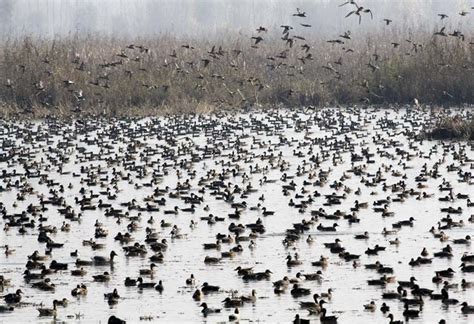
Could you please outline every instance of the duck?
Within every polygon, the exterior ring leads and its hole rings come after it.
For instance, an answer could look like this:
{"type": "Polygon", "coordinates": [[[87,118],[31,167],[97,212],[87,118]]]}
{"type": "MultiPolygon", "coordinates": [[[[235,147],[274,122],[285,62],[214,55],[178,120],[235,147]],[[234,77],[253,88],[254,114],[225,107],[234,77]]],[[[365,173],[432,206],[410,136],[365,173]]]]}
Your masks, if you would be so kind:
{"type": "Polygon", "coordinates": [[[71,291],[71,295],[75,297],[82,296],[88,295],[87,294],[88,292],[87,287],[83,284],[79,285],[77,285],[76,288],[75,288],[71,291]]]}
{"type": "Polygon", "coordinates": [[[294,260],[291,255],[288,255],[286,258],[287,262],[286,263],[288,267],[290,267],[297,266],[302,264],[302,261],[295,258],[294,260]]]}
{"type": "Polygon", "coordinates": [[[152,275],[154,272],[154,268],[156,268],[157,267],[155,263],[151,263],[149,269],[140,269],[139,272],[140,275],[152,275]]]}
{"type": "Polygon", "coordinates": [[[48,278],[45,279],[41,281],[32,284],[32,287],[35,288],[39,289],[43,291],[54,291],[55,289],[55,284],[51,282],[52,281],[48,278]]]}
{"type": "Polygon", "coordinates": [[[113,264],[114,257],[118,255],[116,253],[115,251],[111,251],[110,254],[110,258],[109,258],[102,256],[95,256],[93,257],[93,261],[94,265],[104,265],[113,264]]]}
{"type": "Polygon", "coordinates": [[[310,322],[310,320],[309,319],[305,319],[301,318],[299,314],[296,314],[294,320],[293,319],[293,324],[309,324],[310,322]]]}
{"type": "Polygon", "coordinates": [[[137,282],[137,280],[135,279],[131,279],[130,277],[126,277],[125,282],[124,280],[124,285],[128,287],[135,286],[136,286],[137,282]]]}
{"type": "Polygon", "coordinates": [[[10,313],[14,311],[14,307],[12,306],[10,306],[0,305],[0,313],[10,313]]]}
{"type": "Polygon", "coordinates": [[[410,288],[414,286],[415,285],[415,281],[417,281],[417,279],[416,278],[412,276],[409,281],[398,281],[398,283],[401,287],[405,287],[410,288]]]}
{"type": "Polygon", "coordinates": [[[113,315],[111,315],[108,319],[107,323],[110,324],[126,324],[126,321],[119,318],[113,315]]]}
{"type": "Polygon", "coordinates": [[[201,299],[202,295],[201,290],[197,289],[193,294],[192,299],[193,297],[193,300],[197,301],[201,301],[201,299]]]}
{"type": "Polygon", "coordinates": [[[386,312],[390,311],[390,307],[384,302],[381,307],[380,310],[383,313],[388,313],[386,312]]]}
{"type": "Polygon", "coordinates": [[[324,292],[320,293],[320,297],[322,298],[326,298],[330,300],[332,297],[332,292],[333,292],[332,288],[328,288],[327,292],[324,292]]]}
{"type": "Polygon", "coordinates": [[[466,235],[465,238],[455,239],[453,241],[454,244],[466,244],[466,245],[471,243],[471,237],[470,235],[466,235]]]}
{"type": "Polygon", "coordinates": [[[321,255],[319,260],[317,261],[311,262],[312,266],[322,267],[325,268],[328,264],[329,262],[328,258],[321,255]]]}
{"type": "Polygon", "coordinates": [[[95,263],[94,262],[90,260],[86,260],[76,259],[75,264],[77,266],[91,266],[95,263]]]}
{"type": "Polygon", "coordinates": [[[474,265],[467,265],[464,263],[463,262],[460,266],[462,272],[469,273],[470,273],[474,272],[474,265]]]}
{"type": "Polygon", "coordinates": [[[21,289],[18,289],[14,292],[16,293],[10,293],[6,295],[3,296],[4,300],[7,304],[16,304],[21,302],[22,296],[21,296],[23,292],[22,291],[21,289]]]}
{"type": "Polygon", "coordinates": [[[244,295],[240,296],[240,298],[245,304],[245,302],[250,303],[255,303],[257,299],[256,290],[254,289],[253,288],[250,295],[244,295]]]}
{"type": "Polygon", "coordinates": [[[318,301],[318,300],[320,296],[317,294],[313,294],[313,301],[309,302],[300,302],[299,304],[302,309],[305,309],[311,312],[312,313],[319,314],[321,310],[323,301],[322,299],[318,301]]]}
{"type": "Polygon", "coordinates": [[[227,308],[232,308],[239,307],[243,306],[243,302],[240,298],[238,299],[233,299],[229,297],[228,297],[223,300],[222,299],[222,303],[224,303],[224,307],[227,308]]]}
{"type": "Polygon", "coordinates": [[[228,320],[229,318],[229,322],[239,322],[240,319],[239,308],[235,308],[234,313],[229,315],[228,320]]]}
{"type": "Polygon", "coordinates": [[[104,298],[108,299],[109,298],[120,298],[120,294],[119,296],[118,291],[119,290],[115,289],[110,293],[106,293],[104,294],[104,298]]]}
{"type": "Polygon", "coordinates": [[[402,324],[405,322],[398,320],[394,320],[394,315],[390,313],[387,317],[391,320],[390,321],[389,324],[402,324]]]}
{"type": "Polygon", "coordinates": [[[322,308],[321,311],[320,319],[321,323],[326,324],[332,324],[337,323],[337,321],[338,317],[334,316],[335,315],[329,316],[326,315],[327,311],[325,308],[322,308]]]}
{"type": "Polygon", "coordinates": [[[156,290],[161,294],[163,292],[164,288],[162,281],[163,280],[159,280],[158,284],[155,286],[155,290],[156,290]]]}
{"type": "Polygon", "coordinates": [[[377,307],[375,303],[375,301],[371,301],[369,304],[365,304],[364,307],[365,310],[371,311],[375,311],[377,307]]]}
{"type": "Polygon", "coordinates": [[[442,303],[445,305],[454,305],[459,303],[459,301],[457,299],[449,298],[449,295],[447,290],[443,288],[441,291],[442,297],[442,303]]]}
{"type": "Polygon", "coordinates": [[[77,269],[71,270],[71,275],[74,276],[84,276],[88,273],[87,272],[82,266],[80,269],[77,269]]]}
{"type": "Polygon", "coordinates": [[[294,284],[293,287],[290,292],[293,297],[298,297],[308,295],[311,293],[311,290],[306,288],[299,287],[299,285],[298,284],[294,284]]]}
{"type": "Polygon", "coordinates": [[[418,310],[409,309],[408,303],[405,303],[404,306],[403,316],[407,318],[415,318],[419,316],[420,311],[418,310]]]}
{"type": "Polygon", "coordinates": [[[93,277],[94,281],[99,282],[106,282],[110,281],[111,278],[109,273],[107,272],[102,273],[104,274],[94,275],[93,277]]]}
{"type": "Polygon", "coordinates": [[[39,311],[39,316],[54,316],[54,318],[57,314],[57,300],[54,300],[53,303],[53,308],[37,308],[38,313],[39,311]]]}
{"type": "Polygon", "coordinates": [[[221,312],[221,309],[215,308],[209,308],[207,304],[208,303],[203,303],[199,306],[202,307],[201,313],[205,316],[210,315],[208,314],[219,313],[221,312]]]}
{"type": "Polygon", "coordinates": [[[469,282],[464,279],[462,279],[461,282],[461,286],[464,290],[465,289],[469,288],[474,287],[474,282],[469,282]]]}
{"type": "Polygon", "coordinates": [[[463,302],[461,305],[461,312],[464,314],[474,314],[474,306],[468,305],[468,303],[467,302],[463,302]]]}
{"type": "Polygon", "coordinates": [[[208,282],[204,282],[202,285],[201,290],[204,294],[206,294],[214,292],[218,292],[220,288],[219,286],[216,286],[208,284],[208,282]]]}
{"type": "Polygon", "coordinates": [[[137,287],[142,290],[143,289],[148,289],[155,288],[156,284],[155,282],[144,282],[142,277],[139,277],[136,282],[137,282],[137,287]]]}
{"type": "Polygon", "coordinates": [[[369,239],[369,234],[367,231],[362,234],[358,234],[353,237],[356,239],[361,240],[365,240],[369,239]]]}
{"type": "Polygon", "coordinates": [[[191,285],[191,286],[195,285],[195,279],[194,274],[191,274],[189,278],[187,278],[185,283],[187,284],[185,285],[191,285]]]}

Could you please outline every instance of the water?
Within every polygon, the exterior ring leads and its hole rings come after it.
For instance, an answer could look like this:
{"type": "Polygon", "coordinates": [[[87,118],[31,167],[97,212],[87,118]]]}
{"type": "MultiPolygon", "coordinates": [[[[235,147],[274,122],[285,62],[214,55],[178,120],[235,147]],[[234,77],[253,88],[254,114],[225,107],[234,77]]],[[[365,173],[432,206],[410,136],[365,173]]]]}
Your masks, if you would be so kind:
{"type": "MultiPolygon", "coordinates": [[[[3,122],[3,144],[10,138],[19,151],[30,152],[28,159],[17,154],[12,160],[0,162],[2,171],[24,173],[23,163],[40,162],[41,173],[64,185],[65,191],[59,194],[79,213],[81,207],[74,202],[82,185],[95,193],[106,190],[98,185],[89,187],[71,173],[80,173],[80,167],[101,166],[106,171],[97,178],[112,177],[112,167],[130,176],[130,180],[119,180],[117,198],[109,202],[116,208],[127,209],[118,204],[134,199],[144,207],[143,198],[152,194],[155,187],[175,189],[178,181],[182,183],[189,179],[193,193],[204,197],[204,203],[197,206],[194,214],[179,211],[178,215],[165,215],[162,210],[190,207],[182,200],[165,196],[167,203],[157,212],[141,211],[140,227],[132,233],[134,241],[144,244],[146,226],[153,226],[159,234],[159,240],[166,238],[169,244],[163,263],[159,263],[152,278],[143,275],[145,281],[163,281],[164,292],[123,286],[125,277],[138,278],[140,269],[149,268],[151,248],[145,257],[126,257],[120,243],[113,238],[119,231],[127,233],[127,219],[117,224],[115,217],[104,217],[104,210],[83,211],[81,222],[71,222],[70,233],[59,230],[64,219],[51,204],[43,215],[49,219],[43,224],[57,226],[58,232],[49,236],[56,242],[64,243],[64,248],[54,249],[46,265],[53,259],[68,263],[68,269],[48,276],[57,287],[53,293],[32,288],[22,277],[27,257],[37,250],[44,255],[46,245],[37,241],[38,229],[28,229],[26,235],[19,235],[17,226],[1,234],[1,245],[7,244],[16,251],[8,256],[0,253],[0,273],[12,280],[12,287],[5,288],[4,294],[20,288],[25,293],[20,306],[12,313],[0,314],[0,322],[51,322],[51,317],[39,317],[35,307],[40,303],[51,308],[53,299],[67,298],[70,302],[67,308],[58,307],[57,320],[82,323],[105,322],[111,314],[131,322],[138,322],[141,316],[153,316],[153,321],[174,322],[218,322],[227,320],[233,309],[222,309],[222,313],[203,317],[198,304],[191,297],[196,288],[185,285],[185,279],[193,273],[199,286],[204,282],[221,286],[221,292],[204,296],[202,300],[212,307],[222,308],[222,302],[233,289],[246,296],[255,288],[258,297],[255,304],[246,304],[240,308],[241,322],[291,322],[297,313],[317,323],[320,319],[299,308],[299,301],[312,301],[311,295],[295,298],[287,291],[279,296],[274,293],[272,282],[285,277],[294,278],[297,272],[310,273],[323,270],[323,281],[302,281],[300,285],[318,294],[333,288],[333,297],[325,306],[330,314],[338,315],[340,323],[389,323],[380,310],[382,292],[396,290],[397,283],[388,283],[385,289],[368,285],[367,280],[381,277],[376,271],[365,269],[363,265],[378,261],[393,268],[397,280],[406,280],[415,275],[420,286],[439,292],[442,286],[431,283],[434,272],[452,267],[456,272],[449,282],[473,281],[473,274],[459,271],[460,259],[464,252],[472,254],[471,246],[438,241],[429,231],[447,213],[440,213],[440,207],[463,207],[462,215],[451,215],[454,221],[464,220],[465,226],[445,230],[451,240],[473,234],[473,225],[467,220],[474,209],[466,206],[466,200],[458,199],[451,203],[438,201],[438,197],[447,195],[437,188],[444,178],[454,186],[454,193],[472,194],[472,186],[458,181],[457,172],[448,172],[447,166],[452,164],[472,173],[472,147],[464,143],[443,143],[431,141],[416,142],[402,131],[419,131],[428,114],[403,110],[339,110],[326,109],[311,113],[283,111],[182,119],[156,118],[150,125],[150,119],[112,122],[88,121],[88,129],[77,124],[13,123],[3,122]],[[303,181],[308,181],[308,174],[294,178],[297,190],[287,197],[282,194],[282,182],[259,184],[261,178],[280,179],[282,175],[279,166],[264,173],[250,173],[250,166],[263,168],[271,164],[261,156],[273,154],[288,163],[287,175],[295,175],[298,167],[311,156],[331,149],[326,145],[314,145],[312,154],[308,155],[309,140],[329,136],[342,140],[347,134],[357,155],[363,147],[375,154],[373,164],[367,164],[365,180],[382,166],[394,166],[390,171],[382,173],[387,186],[404,179],[407,187],[434,195],[421,201],[410,195],[403,203],[392,202],[388,207],[394,217],[382,217],[371,209],[373,201],[396,195],[388,190],[383,192],[382,182],[373,187],[366,187],[359,176],[346,172],[351,166],[349,147],[338,150],[342,162],[334,166],[331,157],[316,167],[310,161],[315,172],[331,169],[327,183],[322,187],[307,184],[305,198],[316,190],[322,194],[302,213],[287,204],[302,188],[303,181]],[[261,211],[243,210],[240,220],[228,220],[227,215],[233,211],[229,203],[216,199],[208,188],[204,195],[198,192],[198,180],[212,170],[232,169],[237,166],[250,177],[242,184],[242,175],[226,178],[223,182],[243,187],[250,184],[259,190],[243,199],[236,193],[234,202],[246,201],[248,206],[263,205],[276,213],[263,217],[261,211]],[[220,256],[220,251],[202,249],[202,244],[215,242],[216,233],[227,233],[230,222],[246,224],[254,222],[260,217],[267,231],[255,240],[256,248],[248,249],[249,242],[241,242],[244,251],[215,265],[206,265],[203,261],[206,256],[220,256]],[[337,232],[320,232],[313,226],[291,247],[284,247],[285,230],[311,216],[311,211],[323,208],[330,215],[338,209],[349,213],[355,201],[368,202],[369,208],[358,211],[359,223],[350,225],[345,219],[338,220],[337,232]],[[190,152],[202,155],[204,145],[210,145],[201,125],[214,125],[216,143],[221,142],[221,152],[212,158],[194,162],[189,170],[181,169],[179,179],[174,164],[183,160],[191,161],[190,152]],[[89,272],[83,277],[71,277],[70,270],[76,268],[70,253],[78,248],[80,260],[117,251],[114,266],[83,267],[89,272]],[[127,159],[144,166],[142,151],[156,147],[157,152],[149,155],[148,175],[140,179],[130,167],[125,171],[123,160],[131,137],[142,145],[131,151],[127,159]],[[449,244],[453,247],[453,258],[433,258],[433,264],[414,267],[408,265],[409,259],[418,257],[424,246],[432,254],[449,244]],[[340,205],[323,206],[325,194],[344,194],[328,186],[345,174],[350,176],[343,184],[353,190],[340,205]],[[338,237],[348,252],[361,255],[358,269],[323,247],[323,243],[333,242],[338,237]],[[238,265],[260,271],[270,269],[273,273],[271,280],[245,282],[233,271],[238,265]],[[415,179],[426,162],[429,171],[435,162],[444,158],[438,179],[428,178],[425,189],[417,189],[415,179]],[[96,251],[82,244],[83,240],[93,238],[96,219],[110,232],[106,238],[96,239],[106,247],[96,251]],[[164,152],[178,147],[164,141],[164,134],[179,127],[183,135],[173,135],[178,144],[191,148],[172,160],[164,152]],[[416,219],[412,227],[403,227],[395,236],[382,236],[382,229],[411,216],[416,219]],[[341,120],[358,122],[363,126],[348,133],[334,135],[341,120]],[[179,227],[185,238],[171,239],[171,228],[159,227],[162,219],[179,227]],[[71,297],[71,290],[80,282],[88,287],[89,295],[79,298],[71,297]],[[109,306],[103,294],[117,288],[121,298],[117,305],[109,306]],[[167,171],[158,184],[137,189],[135,185],[151,182],[153,169],[162,174],[167,171]],[[285,258],[297,252],[303,262],[301,266],[287,268],[285,258]],[[235,162],[239,139],[242,158],[246,149],[254,156],[247,163],[235,162]],[[199,218],[211,214],[227,218],[211,226],[199,218]],[[311,261],[317,261],[322,254],[330,258],[326,269],[311,266],[311,261]],[[377,244],[387,247],[377,256],[368,256],[363,252],[377,244]],[[111,280],[107,283],[94,282],[91,276],[111,272],[111,280]],[[70,158],[63,166],[63,171],[70,174],[58,174],[58,155],[70,158]],[[365,311],[363,305],[373,300],[378,304],[375,312],[365,311]],[[251,150],[253,136],[268,146],[251,150]],[[453,159],[453,153],[462,151],[466,154],[465,163],[453,159]],[[396,154],[396,148],[412,153],[409,161],[396,154]],[[355,240],[354,235],[369,231],[369,240],[355,240]],[[296,126],[295,119],[308,123],[307,132],[296,126]],[[394,121],[393,128],[380,127],[380,120],[394,121]],[[86,138],[101,138],[101,145],[86,143],[86,138]],[[151,161],[171,165],[164,169],[151,166],[151,161]],[[84,151],[97,154],[95,159],[84,159],[84,151]],[[67,141],[69,148],[48,151],[67,141]],[[278,145],[280,137],[288,139],[291,144],[278,145]],[[405,179],[391,175],[394,170],[406,175],[405,179]],[[401,241],[399,247],[388,243],[397,237],[401,241]],[[293,150],[302,151],[305,157],[293,156],[293,150]],[[309,234],[316,240],[311,245],[305,241],[309,234]],[[379,151],[389,152],[393,157],[381,157],[379,151]],[[190,220],[197,222],[197,228],[190,229],[190,220]],[[152,225],[146,223],[151,215],[156,222],[152,225]],[[375,143],[372,138],[379,134],[382,140],[375,143]],[[361,188],[361,196],[353,194],[357,188],[361,188]],[[266,196],[264,203],[258,200],[262,193],[266,196]]],[[[473,315],[462,315],[459,304],[447,307],[427,297],[420,318],[409,320],[414,323],[437,323],[442,317],[449,323],[469,323],[473,315]]],[[[51,188],[37,178],[25,179],[34,190],[24,201],[16,201],[17,188],[0,193],[8,214],[21,213],[30,204],[39,205],[39,194],[49,197],[51,188]]],[[[450,297],[473,304],[472,290],[459,288],[449,289],[450,297]]],[[[402,319],[403,305],[399,300],[385,300],[396,319],[402,319]]],[[[320,218],[319,223],[328,226],[336,221],[320,218]]],[[[228,251],[234,244],[222,244],[221,251],[228,251]]],[[[129,210],[130,216],[138,216],[139,210],[129,210]]],[[[13,183],[21,177],[11,177],[13,183]]],[[[3,154],[11,149],[4,146],[3,154]]]]}

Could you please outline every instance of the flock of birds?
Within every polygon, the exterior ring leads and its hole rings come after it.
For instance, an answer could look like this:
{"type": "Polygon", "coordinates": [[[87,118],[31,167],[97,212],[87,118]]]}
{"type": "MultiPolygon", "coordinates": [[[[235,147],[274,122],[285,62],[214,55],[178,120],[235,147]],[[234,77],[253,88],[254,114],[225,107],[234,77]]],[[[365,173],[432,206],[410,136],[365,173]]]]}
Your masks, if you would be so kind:
{"type": "MultiPolygon", "coordinates": [[[[417,109],[395,111],[350,109],[321,109],[279,110],[241,115],[224,113],[205,116],[179,116],[148,119],[45,121],[34,123],[1,122],[0,180],[2,245],[0,288],[3,292],[0,320],[36,306],[39,316],[62,316],[71,305],[83,302],[87,308],[101,307],[87,302],[87,295],[102,295],[112,311],[141,292],[149,290],[163,296],[175,294],[176,282],[185,287],[179,298],[188,299],[191,307],[200,307],[202,316],[218,316],[227,311],[228,321],[239,321],[249,306],[258,308],[263,298],[277,299],[289,294],[294,301],[290,309],[296,323],[337,323],[339,302],[349,292],[334,279],[337,269],[349,265],[351,274],[346,285],[374,288],[372,301],[356,306],[361,311],[382,312],[388,324],[403,323],[396,319],[397,309],[406,320],[425,316],[423,306],[444,307],[460,316],[470,317],[474,310],[469,301],[455,298],[473,289],[474,256],[471,252],[469,231],[474,221],[472,191],[459,191],[474,184],[472,143],[428,142],[418,135],[430,116],[417,109]],[[203,256],[199,263],[206,268],[200,273],[163,275],[161,271],[170,262],[170,255],[181,255],[179,262],[190,256],[179,247],[186,241],[193,241],[192,255],[203,256]],[[282,249],[287,257],[277,262],[282,266],[265,269],[270,259],[256,260],[250,253],[260,251],[264,255],[282,249]],[[231,273],[252,291],[247,294],[238,293],[242,286],[225,287],[215,283],[223,273],[231,273]],[[400,213],[397,206],[415,206],[432,203],[438,212],[425,215],[400,213]],[[421,250],[405,249],[411,261],[395,264],[411,235],[416,238],[421,250]],[[128,275],[118,278],[119,259],[142,261],[143,267],[121,269],[128,275]],[[422,220],[434,226],[418,234],[412,230],[422,220]],[[70,296],[58,296],[58,280],[70,288],[70,296]],[[24,262],[22,279],[15,264],[7,261],[17,257],[24,262]],[[273,237],[280,237],[281,245],[261,250],[273,237]],[[414,273],[434,268],[432,279],[414,273]],[[431,242],[441,244],[439,251],[421,247],[431,242]],[[272,202],[280,201],[286,209],[272,210],[272,202]],[[324,281],[336,285],[323,292],[320,288],[324,281]],[[40,291],[41,305],[30,303],[40,291]],[[411,278],[397,278],[396,273],[412,273],[411,278]],[[204,239],[192,234],[206,228],[204,239]],[[383,220],[384,228],[375,228],[376,220],[383,220]],[[276,278],[283,269],[289,273],[276,278]],[[445,180],[449,174],[456,183],[445,180]],[[223,305],[214,305],[217,297],[223,305]],[[103,291],[113,282],[113,289],[103,291]]],[[[112,314],[107,322],[114,324],[136,319],[132,311],[126,320],[112,314]]],[[[157,309],[167,301],[153,299],[157,309]]],[[[143,320],[160,319],[151,315],[139,317],[143,320]]]]}
{"type": "MultiPolygon", "coordinates": [[[[257,34],[250,37],[251,49],[243,47],[231,49],[216,45],[209,49],[200,49],[188,43],[172,50],[160,64],[152,60],[157,55],[146,45],[130,44],[112,54],[112,58],[104,62],[90,61],[90,55],[75,53],[70,65],[59,68],[53,58],[46,56],[40,62],[32,61],[18,64],[14,69],[15,75],[7,77],[4,84],[14,96],[24,97],[25,93],[18,90],[25,81],[31,79],[26,72],[40,68],[45,72],[35,76],[28,92],[31,98],[22,104],[26,112],[32,112],[34,103],[38,102],[43,106],[51,108],[64,103],[60,101],[61,96],[67,97],[67,104],[73,107],[73,112],[82,112],[84,106],[93,107],[103,104],[115,104],[108,93],[114,88],[119,89],[125,83],[156,94],[153,98],[165,98],[173,87],[182,86],[185,79],[193,82],[194,89],[201,96],[212,95],[215,105],[226,107],[253,105],[258,105],[261,92],[266,89],[289,86],[274,84],[276,77],[267,78],[246,67],[246,59],[256,53],[262,44],[273,41],[274,36],[266,36],[270,29],[262,26],[256,29],[257,34]],[[171,74],[161,79],[154,77],[151,69],[165,71],[171,74]]],[[[306,12],[299,8],[292,15],[300,23],[291,25],[282,25],[281,47],[277,46],[276,52],[267,56],[262,63],[270,74],[276,71],[293,78],[310,77],[307,67],[319,55],[306,34],[304,30],[310,30],[312,26],[305,20],[308,16],[306,12]]],[[[349,29],[337,37],[326,41],[339,49],[340,56],[337,60],[330,57],[326,64],[316,67],[322,72],[319,81],[321,87],[331,87],[331,82],[346,79],[351,82],[348,86],[363,89],[360,101],[366,103],[381,102],[385,99],[386,85],[358,79],[352,80],[342,67],[352,60],[351,54],[356,50],[350,45],[355,36],[349,29]]],[[[388,40],[389,47],[406,55],[415,55],[423,50],[425,44],[408,37],[403,45],[401,40],[388,40]]],[[[349,19],[356,16],[360,24],[365,18],[376,19],[371,9],[359,5],[354,1],[347,1],[339,6],[349,10],[345,17],[349,19]]],[[[374,73],[380,70],[385,58],[376,50],[372,53],[368,53],[366,64],[361,68],[374,73]]],[[[457,29],[450,31],[445,26],[433,33],[437,37],[453,37],[463,42],[470,36],[457,29]]],[[[284,103],[298,96],[297,86],[283,89],[279,100],[284,103]]],[[[446,88],[433,90],[447,99],[459,99],[446,88]]],[[[440,61],[437,66],[441,72],[450,68],[450,62],[440,61]]],[[[386,26],[397,24],[392,19],[384,18],[380,21],[386,26]]],[[[440,20],[445,23],[449,18],[449,14],[439,13],[440,20]]],[[[467,19],[471,13],[464,10],[456,14],[467,19]]],[[[464,65],[465,73],[471,73],[472,66],[464,65]]],[[[396,76],[402,81],[404,75],[396,76]]]]}

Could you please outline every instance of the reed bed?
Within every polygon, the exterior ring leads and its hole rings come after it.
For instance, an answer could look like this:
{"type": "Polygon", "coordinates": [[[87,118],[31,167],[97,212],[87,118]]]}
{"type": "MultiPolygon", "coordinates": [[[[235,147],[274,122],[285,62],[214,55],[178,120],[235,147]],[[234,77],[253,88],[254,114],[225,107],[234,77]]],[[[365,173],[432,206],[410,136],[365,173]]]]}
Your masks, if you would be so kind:
{"type": "Polygon", "coordinates": [[[293,39],[293,47],[276,33],[254,33],[265,38],[256,47],[250,37],[232,36],[212,41],[178,39],[168,35],[133,41],[93,36],[73,36],[56,40],[26,38],[9,40],[0,44],[0,106],[3,116],[40,116],[86,114],[102,114],[112,116],[202,112],[247,107],[278,107],[392,104],[400,105],[413,103],[415,98],[421,105],[470,105],[474,104],[473,42],[469,41],[471,35],[441,37],[425,31],[416,32],[407,37],[406,33],[381,31],[349,39],[336,36],[333,40],[314,36],[305,40],[293,39]]]}
{"type": "Polygon", "coordinates": [[[471,118],[465,119],[460,116],[455,116],[451,117],[442,118],[437,125],[435,125],[429,133],[429,138],[440,140],[445,140],[449,139],[456,140],[474,140],[474,119],[471,115],[471,118]]]}

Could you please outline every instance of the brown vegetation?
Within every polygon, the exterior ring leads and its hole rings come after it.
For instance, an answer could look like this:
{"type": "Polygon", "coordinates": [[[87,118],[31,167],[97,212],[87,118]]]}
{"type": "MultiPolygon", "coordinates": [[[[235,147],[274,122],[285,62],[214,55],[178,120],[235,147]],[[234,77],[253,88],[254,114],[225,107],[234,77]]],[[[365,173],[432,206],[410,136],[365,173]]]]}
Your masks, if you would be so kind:
{"type": "Polygon", "coordinates": [[[8,41],[0,45],[0,105],[3,115],[70,115],[74,113],[84,113],[116,115],[140,115],[171,112],[211,111],[215,109],[252,106],[274,107],[314,106],[359,104],[411,104],[416,97],[421,104],[449,105],[474,103],[473,43],[465,37],[449,36],[443,37],[420,31],[409,39],[404,35],[388,32],[377,33],[358,39],[351,35],[349,40],[341,36],[330,42],[326,39],[301,40],[293,37],[291,43],[277,35],[255,32],[255,36],[262,35],[263,40],[253,47],[257,39],[231,38],[214,42],[193,40],[185,41],[166,36],[141,40],[132,45],[123,40],[94,37],[85,38],[77,37],[52,41],[26,38],[8,41]]]}
{"type": "Polygon", "coordinates": [[[443,140],[447,139],[464,140],[474,140],[474,118],[465,119],[459,116],[452,117],[448,117],[441,119],[439,123],[429,132],[429,137],[433,139],[443,140]]]}

